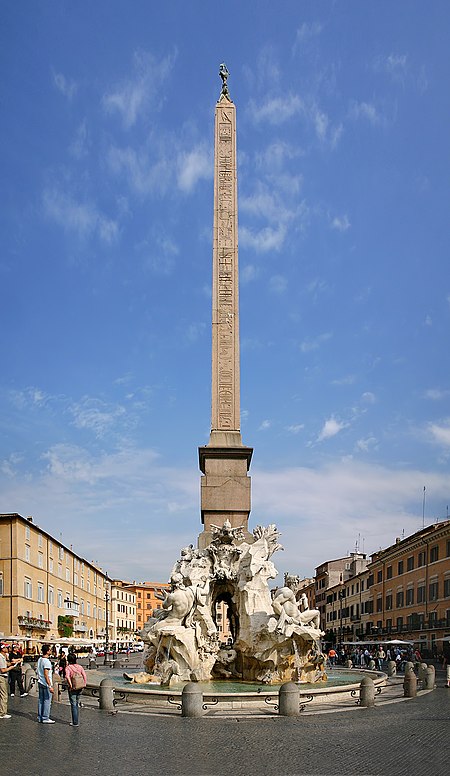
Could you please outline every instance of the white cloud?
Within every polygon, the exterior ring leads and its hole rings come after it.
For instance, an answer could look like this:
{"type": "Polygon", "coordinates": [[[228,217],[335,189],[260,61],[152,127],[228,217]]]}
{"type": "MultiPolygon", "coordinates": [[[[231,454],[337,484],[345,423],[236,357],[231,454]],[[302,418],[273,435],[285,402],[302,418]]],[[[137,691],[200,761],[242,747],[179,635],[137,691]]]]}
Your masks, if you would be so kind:
{"type": "Polygon", "coordinates": [[[270,420],[266,419],[264,420],[263,420],[258,429],[258,431],[264,431],[268,430],[271,426],[272,425],[270,420]]]}
{"type": "Polygon", "coordinates": [[[351,225],[349,220],[347,214],[342,215],[344,216],[335,216],[331,222],[331,228],[332,228],[341,232],[345,232],[349,229],[351,225]]]}
{"type": "Polygon", "coordinates": [[[304,429],[304,424],[292,424],[294,425],[287,426],[286,429],[288,432],[295,435],[299,433],[304,429]]]}
{"type": "Polygon", "coordinates": [[[73,140],[69,147],[69,153],[77,159],[82,159],[88,154],[89,144],[89,135],[86,120],[83,120],[78,127],[73,140]]]}
{"type": "Polygon", "coordinates": [[[76,92],[78,88],[76,82],[72,80],[68,80],[63,74],[59,73],[53,73],[53,80],[54,84],[58,90],[62,94],[70,100],[72,99],[76,92]]]}
{"type": "Polygon", "coordinates": [[[363,393],[361,398],[362,402],[368,404],[372,404],[376,403],[377,400],[375,394],[372,392],[368,391],[363,393]]]}
{"type": "Polygon", "coordinates": [[[273,250],[278,251],[282,248],[286,235],[286,226],[281,225],[275,229],[269,226],[259,230],[255,230],[245,227],[240,228],[240,243],[242,247],[252,248],[259,253],[267,252],[273,250]]]}
{"type": "Polygon", "coordinates": [[[319,35],[323,29],[322,25],[318,22],[310,22],[312,23],[303,22],[301,26],[298,29],[296,35],[296,40],[294,46],[294,48],[308,40],[319,35]]]}
{"type": "Polygon", "coordinates": [[[269,283],[269,290],[276,294],[281,294],[285,292],[287,288],[288,283],[287,282],[287,277],[279,275],[275,275],[270,278],[269,283]]]}
{"type": "Polygon", "coordinates": [[[140,242],[137,247],[138,252],[143,256],[142,262],[144,267],[161,276],[168,276],[174,271],[176,264],[176,258],[179,254],[179,248],[172,238],[164,234],[157,234],[153,233],[150,237],[140,242]]]}
{"type": "Polygon", "coordinates": [[[185,192],[190,192],[200,179],[211,179],[213,176],[213,162],[211,153],[206,146],[201,145],[190,151],[182,153],[178,160],[178,175],[177,182],[180,189],[185,192]]]}
{"type": "Polygon", "coordinates": [[[441,424],[433,423],[428,424],[428,431],[432,438],[435,443],[444,447],[450,447],[450,418],[446,418],[441,424]]]}
{"type": "Polygon", "coordinates": [[[350,109],[350,117],[356,120],[361,119],[367,120],[371,124],[375,126],[381,124],[381,117],[373,103],[365,102],[357,102],[355,101],[350,109]]]}
{"type": "Polygon", "coordinates": [[[343,377],[332,380],[332,384],[334,385],[343,386],[350,385],[354,384],[356,380],[356,376],[352,374],[343,377]]]}
{"type": "Polygon", "coordinates": [[[433,400],[440,400],[446,398],[450,395],[450,389],[445,389],[436,388],[432,389],[428,389],[424,394],[425,398],[433,400]]]}
{"type": "Polygon", "coordinates": [[[356,450],[363,452],[368,452],[372,449],[376,447],[378,443],[378,441],[375,437],[372,436],[368,437],[359,439],[356,443],[356,450]]]}
{"type": "Polygon", "coordinates": [[[159,61],[150,52],[138,51],[134,53],[133,62],[134,76],[125,78],[103,97],[103,105],[106,113],[117,113],[121,116],[124,128],[130,129],[142,115],[147,113],[150,107],[153,111],[159,108],[157,96],[162,85],[168,77],[173,67],[176,58],[176,54],[169,55],[159,61]]]}
{"type": "Polygon", "coordinates": [[[119,230],[117,222],[103,215],[92,202],[80,202],[68,194],[56,188],[46,188],[43,193],[43,205],[45,214],[52,220],[67,231],[75,232],[81,238],[86,238],[95,235],[103,242],[109,245],[116,241],[119,234],[119,230]]]}
{"type": "Polygon", "coordinates": [[[259,267],[253,264],[247,264],[240,268],[240,280],[241,284],[245,284],[250,282],[254,280],[258,277],[259,273],[259,267]]]}
{"type": "Polygon", "coordinates": [[[350,424],[340,421],[336,420],[336,418],[332,417],[330,419],[326,420],[321,431],[318,436],[317,441],[320,442],[333,437],[336,435],[350,424]]]}
{"type": "Polygon", "coordinates": [[[117,423],[126,413],[125,408],[120,405],[113,405],[105,402],[97,398],[85,397],[82,400],[71,405],[69,409],[74,419],[73,423],[76,428],[92,431],[98,438],[102,437],[115,427],[117,423]]]}
{"type": "Polygon", "coordinates": [[[108,149],[107,162],[111,171],[115,174],[122,174],[133,191],[140,195],[147,195],[151,193],[164,193],[169,189],[174,177],[176,162],[159,147],[153,152],[157,155],[151,159],[146,150],[142,149],[137,151],[130,147],[120,148],[112,146],[108,149]]]}
{"type": "Polygon", "coordinates": [[[303,108],[303,103],[301,99],[298,95],[291,94],[289,95],[269,98],[263,103],[258,102],[251,100],[249,109],[251,117],[255,123],[266,122],[275,125],[282,124],[301,112],[303,108]]]}
{"type": "Polygon", "coordinates": [[[392,53],[387,56],[379,57],[375,60],[374,66],[375,72],[383,72],[389,75],[393,81],[404,83],[408,70],[408,56],[405,54],[400,54],[392,53]]]}
{"type": "Polygon", "coordinates": [[[328,341],[332,338],[332,333],[326,332],[314,338],[310,338],[303,341],[300,345],[300,349],[302,353],[307,353],[316,350],[323,344],[328,341]]]}

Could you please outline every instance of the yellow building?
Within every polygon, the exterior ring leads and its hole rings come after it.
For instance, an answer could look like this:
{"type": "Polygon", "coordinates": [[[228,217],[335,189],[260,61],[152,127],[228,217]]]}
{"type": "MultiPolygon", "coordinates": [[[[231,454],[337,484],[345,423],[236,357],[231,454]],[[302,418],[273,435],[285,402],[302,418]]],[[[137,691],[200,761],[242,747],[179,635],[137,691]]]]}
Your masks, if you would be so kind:
{"type": "Polygon", "coordinates": [[[99,642],[105,639],[106,576],[100,568],[75,553],[38,526],[31,517],[25,518],[16,513],[0,514],[0,636],[17,635],[22,638],[29,637],[34,641],[56,641],[63,636],[77,637],[99,642]]]}
{"type": "Polygon", "coordinates": [[[111,580],[111,587],[110,620],[111,625],[110,632],[110,642],[114,643],[117,649],[126,648],[132,645],[136,638],[136,595],[135,591],[131,589],[129,584],[120,580],[111,580]]]}

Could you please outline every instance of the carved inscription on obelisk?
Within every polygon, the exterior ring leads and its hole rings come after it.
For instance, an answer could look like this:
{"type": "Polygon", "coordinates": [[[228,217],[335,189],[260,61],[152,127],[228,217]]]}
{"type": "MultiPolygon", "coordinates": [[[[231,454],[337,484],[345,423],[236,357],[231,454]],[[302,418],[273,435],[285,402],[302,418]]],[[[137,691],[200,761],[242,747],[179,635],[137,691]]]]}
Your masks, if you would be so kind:
{"type": "Polygon", "coordinates": [[[216,106],[215,123],[215,162],[214,211],[213,268],[213,336],[212,359],[212,432],[240,432],[240,417],[239,330],[238,275],[237,208],[236,143],[236,114],[234,104],[223,95],[216,106]]]}

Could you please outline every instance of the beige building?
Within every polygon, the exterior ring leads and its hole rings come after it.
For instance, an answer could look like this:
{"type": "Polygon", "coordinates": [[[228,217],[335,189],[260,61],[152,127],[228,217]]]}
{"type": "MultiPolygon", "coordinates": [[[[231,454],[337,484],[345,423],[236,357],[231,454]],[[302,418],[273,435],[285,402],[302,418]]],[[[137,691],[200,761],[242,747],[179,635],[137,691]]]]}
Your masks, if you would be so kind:
{"type": "Polygon", "coordinates": [[[315,579],[315,604],[321,615],[322,628],[328,631],[330,623],[334,623],[338,616],[336,608],[331,611],[332,616],[330,621],[329,599],[331,595],[333,604],[335,602],[334,595],[338,600],[338,589],[342,588],[346,589],[343,584],[365,570],[368,562],[365,554],[357,552],[353,552],[348,556],[341,558],[324,562],[316,568],[315,579]]]}
{"type": "Polygon", "coordinates": [[[120,580],[111,580],[110,591],[110,599],[109,620],[111,625],[110,630],[110,643],[115,644],[117,648],[125,648],[132,644],[136,639],[136,593],[130,588],[129,584],[120,580]]]}
{"type": "Polygon", "coordinates": [[[80,556],[35,524],[30,516],[25,518],[16,513],[0,514],[0,634],[32,638],[32,642],[47,641],[56,641],[63,636],[69,636],[89,639],[95,641],[103,641],[106,633],[105,575],[100,568],[80,556]]]}

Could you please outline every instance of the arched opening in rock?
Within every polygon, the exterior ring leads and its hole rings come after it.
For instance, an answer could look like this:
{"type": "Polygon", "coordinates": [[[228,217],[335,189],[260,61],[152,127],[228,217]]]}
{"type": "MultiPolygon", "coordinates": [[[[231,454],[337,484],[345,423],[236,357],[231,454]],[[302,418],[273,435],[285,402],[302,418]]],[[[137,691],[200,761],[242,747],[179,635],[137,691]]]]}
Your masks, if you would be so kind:
{"type": "Polygon", "coordinates": [[[235,587],[233,583],[227,580],[215,581],[211,583],[211,598],[212,616],[217,626],[216,616],[217,604],[224,602],[226,605],[226,615],[228,619],[231,636],[233,643],[237,640],[239,633],[239,618],[236,605],[233,599],[235,591],[235,587]]]}

